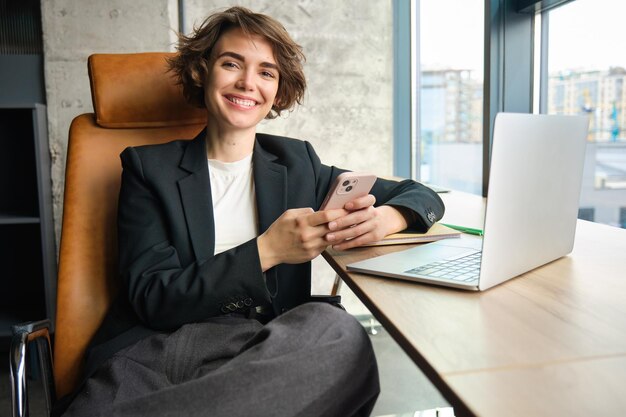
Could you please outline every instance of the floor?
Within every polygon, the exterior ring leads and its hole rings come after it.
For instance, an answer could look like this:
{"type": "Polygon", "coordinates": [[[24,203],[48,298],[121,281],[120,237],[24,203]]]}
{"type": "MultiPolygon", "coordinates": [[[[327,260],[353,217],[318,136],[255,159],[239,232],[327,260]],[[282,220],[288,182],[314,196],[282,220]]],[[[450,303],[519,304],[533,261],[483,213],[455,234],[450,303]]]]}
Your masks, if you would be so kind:
{"type": "MultiPolygon", "coordinates": [[[[379,366],[381,393],[371,416],[386,417],[453,417],[453,412],[445,400],[420,371],[379,323],[374,319],[366,308],[346,286],[342,286],[340,292],[343,298],[343,304],[349,312],[359,319],[370,335],[379,366]]],[[[0,416],[11,415],[9,375],[8,370],[8,354],[0,350],[0,355],[7,360],[0,360],[0,416]]],[[[29,396],[31,400],[31,417],[44,416],[45,406],[40,386],[35,381],[32,385],[32,391],[29,396]]],[[[314,293],[322,294],[327,293],[334,277],[327,272],[314,278],[314,293]]]]}
{"type": "Polygon", "coordinates": [[[380,324],[376,321],[368,310],[346,286],[342,286],[340,291],[343,304],[349,312],[357,317],[369,333],[378,362],[381,392],[371,416],[384,417],[453,417],[454,415],[451,407],[426,377],[380,324]]]}

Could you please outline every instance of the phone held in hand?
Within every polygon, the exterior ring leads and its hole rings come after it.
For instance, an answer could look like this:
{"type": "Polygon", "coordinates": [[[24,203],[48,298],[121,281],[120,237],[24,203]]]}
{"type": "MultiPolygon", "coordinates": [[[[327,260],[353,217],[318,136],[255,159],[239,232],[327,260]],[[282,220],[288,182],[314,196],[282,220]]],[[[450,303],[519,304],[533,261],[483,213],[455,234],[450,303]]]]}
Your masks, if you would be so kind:
{"type": "Polygon", "coordinates": [[[346,172],[339,175],[336,179],[320,208],[320,210],[343,208],[346,203],[360,197],[367,195],[371,189],[376,180],[376,176],[371,174],[352,172],[346,172]]]}

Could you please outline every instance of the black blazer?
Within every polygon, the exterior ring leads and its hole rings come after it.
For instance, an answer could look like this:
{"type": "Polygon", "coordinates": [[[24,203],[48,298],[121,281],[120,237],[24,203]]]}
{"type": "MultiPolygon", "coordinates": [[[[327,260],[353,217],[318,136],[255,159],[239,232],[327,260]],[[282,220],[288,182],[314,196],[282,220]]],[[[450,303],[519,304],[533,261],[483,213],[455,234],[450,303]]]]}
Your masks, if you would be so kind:
{"type": "MultiPolygon", "coordinates": [[[[265,275],[261,271],[256,238],[220,254],[213,255],[215,240],[210,184],[203,131],[192,141],[179,140],[164,144],[127,148],[121,155],[123,169],[118,216],[119,264],[121,280],[120,292],[95,338],[88,356],[86,370],[88,374],[114,352],[154,332],[171,331],[186,323],[195,322],[229,311],[228,306],[238,305],[243,307],[270,304],[277,315],[310,299],[311,271],[310,262],[293,265],[281,264],[267,271],[265,275]]],[[[308,142],[258,133],[253,154],[253,169],[260,233],[264,232],[286,209],[304,207],[319,208],[334,179],[345,170],[323,165],[308,142]]],[[[399,182],[378,179],[372,190],[378,205],[386,204],[408,208],[415,213],[415,222],[412,227],[425,231],[444,214],[444,206],[439,196],[428,188],[411,180],[399,182]]]]}

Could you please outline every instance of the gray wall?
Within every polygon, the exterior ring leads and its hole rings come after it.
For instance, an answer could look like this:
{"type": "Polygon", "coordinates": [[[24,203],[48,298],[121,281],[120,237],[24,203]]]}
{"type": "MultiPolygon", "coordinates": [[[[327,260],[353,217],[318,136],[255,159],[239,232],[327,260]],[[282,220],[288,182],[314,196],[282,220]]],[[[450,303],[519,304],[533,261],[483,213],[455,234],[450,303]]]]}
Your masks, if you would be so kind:
{"type": "MultiPolygon", "coordinates": [[[[295,40],[303,46],[307,59],[305,70],[309,86],[304,105],[289,115],[262,124],[259,131],[295,137],[311,141],[323,162],[354,170],[364,170],[381,175],[392,175],[392,0],[299,0],[295,1],[257,0],[226,1],[184,0],[182,8],[186,33],[212,11],[237,4],[271,15],[281,21],[295,40]]],[[[79,114],[93,111],[87,74],[87,57],[93,53],[164,51],[173,50],[178,23],[178,2],[174,0],[46,0],[42,2],[44,42],[44,59],[52,170],[55,228],[58,240],[61,224],[63,187],[67,136],[71,120],[79,114]]],[[[326,288],[313,288],[318,292],[324,292],[326,288]]]]}

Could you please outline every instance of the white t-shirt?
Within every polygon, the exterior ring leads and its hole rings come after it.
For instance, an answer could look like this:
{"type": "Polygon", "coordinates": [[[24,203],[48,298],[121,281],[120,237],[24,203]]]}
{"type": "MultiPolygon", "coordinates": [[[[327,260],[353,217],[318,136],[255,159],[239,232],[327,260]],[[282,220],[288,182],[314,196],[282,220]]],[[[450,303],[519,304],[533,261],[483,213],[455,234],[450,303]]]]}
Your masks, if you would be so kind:
{"type": "Polygon", "coordinates": [[[252,153],[245,158],[239,161],[227,163],[216,160],[208,159],[215,227],[215,255],[255,238],[258,234],[258,223],[256,202],[252,168],[252,153]]]}

